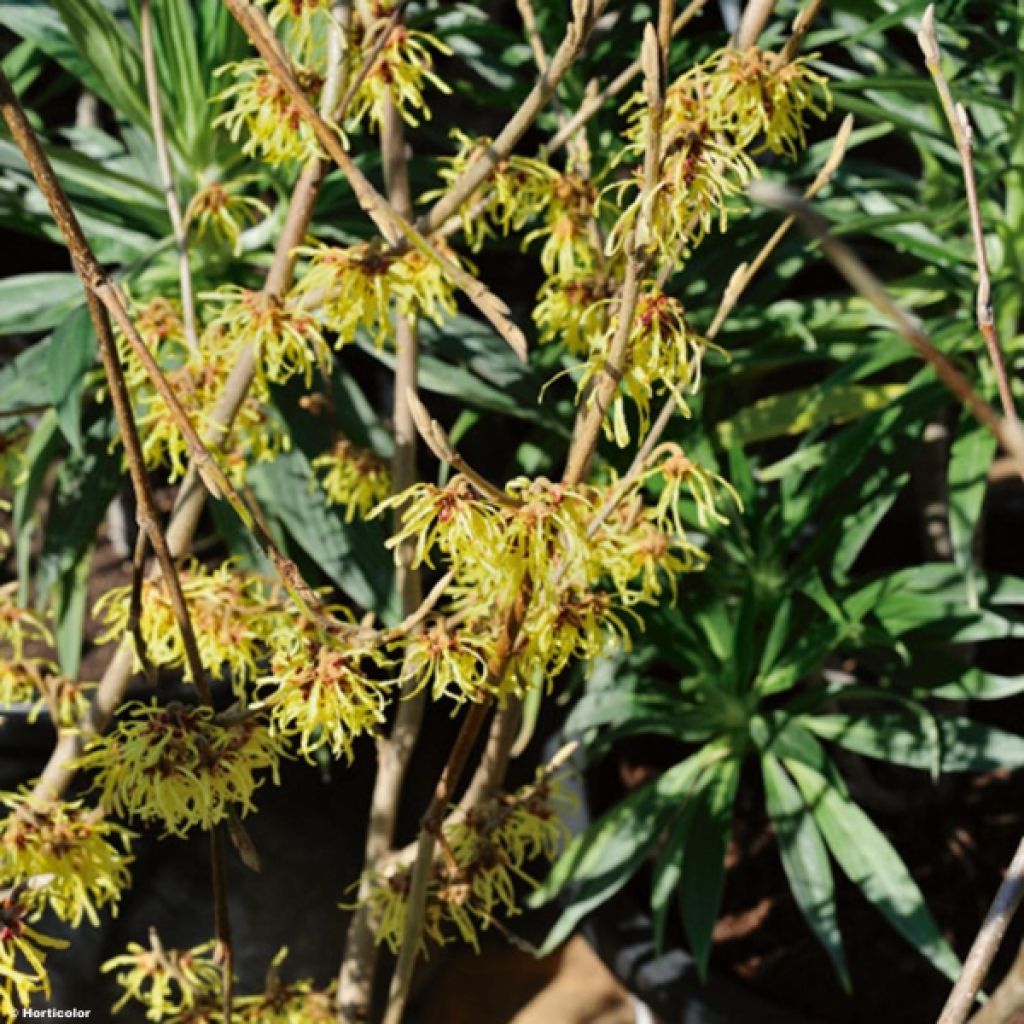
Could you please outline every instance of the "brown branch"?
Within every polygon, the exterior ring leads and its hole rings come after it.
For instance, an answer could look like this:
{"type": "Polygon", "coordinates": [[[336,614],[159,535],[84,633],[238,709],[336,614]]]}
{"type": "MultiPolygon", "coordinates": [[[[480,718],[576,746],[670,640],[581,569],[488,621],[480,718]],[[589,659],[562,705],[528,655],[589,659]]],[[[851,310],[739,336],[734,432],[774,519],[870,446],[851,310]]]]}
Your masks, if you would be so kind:
{"type": "Polygon", "coordinates": [[[263,13],[248,0],[224,0],[228,7],[264,60],[271,72],[288,93],[300,115],[310,126],[323,149],[344,173],[360,206],[392,247],[402,241],[438,264],[449,278],[491,323],[520,359],[525,361],[527,349],[525,335],[510,318],[508,306],[480,281],[442,253],[419,229],[393,207],[373,186],[346,151],[337,130],[320,115],[305,94],[286,57],[282,55],[263,13]]]}
{"type": "Polygon", "coordinates": [[[963,1024],[980,990],[1013,916],[1024,898],[1024,840],[1022,840],[976,937],[959,976],[938,1019],[937,1024],[963,1024]]]}
{"type": "Polygon", "coordinates": [[[850,248],[831,234],[828,224],[810,205],[784,187],[774,183],[758,182],[751,184],[750,195],[755,201],[796,215],[804,227],[821,245],[826,256],[859,294],[893,323],[898,333],[935,371],[945,386],[999,442],[1024,471],[1024,438],[1017,422],[1003,420],[976,392],[970,382],[941,351],[937,349],[917,324],[890,296],[884,286],[850,248]]]}
{"type": "Polygon", "coordinates": [[[656,28],[648,23],[643,42],[643,59],[648,112],[648,125],[645,150],[643,195],[639,201],[640,210],[627,241],[627,260],[625,278],[616,309],[617,325],[602,372],[579,419],[563,479],[570,486],[578,484],[586,475],[595,452],[606,413],[619,387],[625,367],[642,280],[648,264],[647,245],[649,230],[646,197],[654,193],[661,165],[661,125],[664,96],[664,74],[656,28]]]}
{"type": "MultiPolygon", "coordinates": [[[[91,697],[89,706],[77,730],[62,731],[34,790],[36,797],[56,799],[67,789],[75,773],[74,764],[89,737],[103,732],[122,701],[132,674],[134,657],[130,644],[121,644],[108,665],[91,697]]],[[[290,286],[296,261],[295,249],[302,242],[311,220],[319,190],[330,166],[325,160],[307,166],[301,174],[291,196],[285,221],[264,286],[264,293],[280,299],[290,286]]],[[[228,377],[211,419],[213,424],[207,436],[209,444],[223,444],[254,380],[256,352],[250,343],[244,347],[228,377]]],[[[207,494],[194,467],[190,467],[179,490],[166,532],[168,547],[176,560],[188,552],[198,525],[207,494]]],[[[340,75],[329,73],[323,96],[329,98],[340,81],[340,75]]]]}
{"type": "MultiPolygon", "coordinates": [[[[426,702],[426,692],[403,693],[390,734],[377,740],[378,768],[374,784],[357,904],[349,925],[338,982],[337,1005],[340,1020],[350,1024],[368,1021],[379,953],[367,903],[372,884],[372,873],[392,848],[404,779],[422,726],[426,702]]],[[[416,482],[417,433],[413,408],[418,382],[419,340],[415,321],[395,313],[396,367],[394,409],[395,452],[392,461],[392,495],[401,494],[416,482]]],[[[411,216],[412,202],[403,120],[393,103],[388,102],[381,140],[381,148],[388,194],[393,205],[406,217],[411,216]]],[[[404,620],[400,628],[409,631],[426,617],[425,606],[438,600],[450,582],[450,574],[423,601],[421,572],[413,568],[415,543],[408,539],[397,550],[396,584],[404,620]]],[[[402,512],[395,510],[396,529],[402,512]]]]}
{"type": "Polygon", "coordinates": [[[976,301],[976,316],[996,377],[1003,414],[1008,421],[1016,423],[1018,419],[993,310],[991,284],[985,237],[979,205],[973,158],[973,135],[968,115],[963,105],[954,103],[950,88],[941,68],[941,54],[935,30],[933,5],[929,5],[924,14],[918,39],[928,69],[936,86],[946,118],[949,124],[961,164],[979,280],[976,301]]]}
{"type": "Polygon", "coordinates": [[[187,232],[174,180],[174,174],[164,127],[154,48],[152,21],[151,0],[140,0],[139,17],[143,66],[155,151],[173,236],[178,254],[180,287],[186,341],[193,352],[198,351],[199,345],[194,295],[188,248],[187,232]]]}
{"type": "MultiPolygon", "coordinates": [[[[632,62],[603,89],[589,96],[576,112],[548,143],[542,146],[539,155],[540,159],[545,159],[565,145],[572,136],[605,106],[608,101],[618,95],[641,74],[643,69],[641,59],[638,58],[632,62]]],[[[709,0],[692,0],[676,18],[672,24],[671,35],[675,36],[695,17],[703,10],[709,0]]]]}
{"type": "Polygon", "coordinates": [[[759,38],[773,14],[777,0],[749,0],[744,10],[742,17],[731,44],[734,48],[742,50],[755,46],[759,38]]]}

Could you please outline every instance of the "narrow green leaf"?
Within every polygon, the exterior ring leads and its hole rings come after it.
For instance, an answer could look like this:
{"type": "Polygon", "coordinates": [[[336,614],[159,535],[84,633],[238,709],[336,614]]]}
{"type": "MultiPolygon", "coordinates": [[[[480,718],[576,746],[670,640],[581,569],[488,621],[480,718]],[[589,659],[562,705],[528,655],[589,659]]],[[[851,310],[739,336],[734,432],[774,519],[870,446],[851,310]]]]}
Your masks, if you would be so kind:
{"type": "Polygon", "coordinates": [[[734,802],[740,775],[739,759],[729,759],[716,767],[710,780],[694,797],[695,806],[691,837],[686,846],[679,897],[684,925],[700,976],[706,980],[714,927],[719,915],[725,878],[724,858],[731,829],[734,802]]]}
{"type": "MultiPolygon", "coordinates": [[[[925,736],[916,719],[905,713],[894,711],[865,714],[839,714],[808,716],[801,720],[814,733],[843,747],[866,756],[926,771],[933,771],[934,744],[925,736]]],[[[938,732],[939,764],[942,772],[980,772],[1024,767],[1024,737],[964,717],[932,716],[938,732]]]]}
{"type": "Polygon", "coordinates": [[[835,898],[834,881],[825,843],[801,797],[798,789],[778,760],[772,754],[765,754],[761,761],[767,808],[778,842],[781,861],[797,905],[831,960],[845,990],[849,992],[852,986],[845,960],[835,898]]]}
{"type": "Polygon", "coordinates": [[[972,550],[975,533],[980,520],[981,508],[987,488],[987,474],[998,445],[988,429],[976,424],[971,419],[959,433],[951,448],[948,479],[949,493],[949,524],[955,563],[966,573],[972,564],[972,550]]]}
{"type": "Polygon", "coordinates": [[[81,411],[82,385],[85,374],[95,359],[96,340],[91,318],[87,307],[83,305],[73,311],[55,330],[48,346],[48,371],[51,401],[56,411],[61,430],[74,451],[82,453],[81,411]]]}
{"type": "Polygon", "coordinates": [[[82,299],[82,284],[76,273],[44,272],[16,275],[0,280],[0,334],[26,334],[51,329],[61,322],[82,299]]]}
{"type": "Polygon", "coordinates": [[[793,776],[830,850],[844,872],[898,932],[942,973],[953,980],[959,975],[961,964],[940,933],[926,905],[924,898],[896,850],[860,807],[833,786],[827,778],[800,761],[787,759],[783,762],[793,776]]]}

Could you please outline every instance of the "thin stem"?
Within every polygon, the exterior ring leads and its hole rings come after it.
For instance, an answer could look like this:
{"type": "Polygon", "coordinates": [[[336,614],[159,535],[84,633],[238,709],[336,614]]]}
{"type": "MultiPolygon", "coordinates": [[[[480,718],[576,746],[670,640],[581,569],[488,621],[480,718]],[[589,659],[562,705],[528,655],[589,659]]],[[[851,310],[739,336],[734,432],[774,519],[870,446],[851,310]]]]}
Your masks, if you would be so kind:
{"type": "Polygon", "coordinates": [[[744,10],[741,20],[731,44],[736,49],[744,50],[756,45],[757,41],[773,14],[777,0],[749,0],[744,10]]]}
{"type": "MultiPolygon", "coordinates": [[[[378,769],[373,789],[364,857],[364,869],[357,896],[357,906],[349,925],[339,979],[337,1001],[339,1020],[351,1024],[368,1020],[378,958],[378,950],[367,904],[372,883],[370,873],[392,849],[404,779],[421,729],[426,703],[426,692],[403,694],[390,735],[377,741],[378,769]]],[[[393,410],[395,451],[392,461],[392,494],[401,494],[416,482],[417,431],[410,396],[415,398],[418,378],[419,340],[415,322],[396,313],[395,329],[396,355],[395,397],[393,410]]],[[[382,156],[389,199],[404,216],[411,216],[412,202],[403,120],[393,104],[388,102],[381,141],[382,156]]],[[[407,540],[397,550],[396,582],[403,616],[408,622],[423,605],[421,572],[413,568],[415,541],[407,540]]],[[[401,518],[401,510],[395,510],[396,530],[401,518]]]]}
{"type": "MultiPolygon", "coordinates": [[[[539,157],[545,159],[565,145],[572,136],[605,106],[608,101],[623,92],[643,71],[642,60],[638,58],[632,62],[603,89],[589,96],[576,112],[548,143],[541,147],[539,157]]],[[[702,11],[708,0],[692,0],[687,6],[673,21],[670,35],[675,36],[695,17],[702,11]]]]}
{"type": "Polygon", "coordinates": [[[827,222],[802,199],[780,185],[758,181],[750,186],[750,195],[755,201],[795,214],[805,228],[820,244],[826,256],[859,294],[892,321],[897,331],[935,371],[945,386],[1000,443],[1024,471],[1024,438],[1016,422],[1001,420],[997,413],[977,394],[970,382],[941,351],[936,348],[927,336],[890,296],[884,286],[850,248],[831,234],[827,222]]]}
{"type": "Polygon", "coordinates": [[[1018,420],[993,309],[991,283],[985,237],[979,205],[973,159],[973,135],[968,115],[963,105],[954,103],[950,88],[941,68],[941,55],[935,30],[933,5],[929,5],[923,18],[918,40],[925,57],[926,66],[933,79],[959,155],[964,182],[976,263],[979,277],[976,301],[976,316],[996,377],[1003,413],[1007,420],[1015,424],[1018,420]]]}
{"type": "Polygon", "coordinates": [[[441,252],[418,227],[400,213],[373,186],[346,151],[338,133],[315,109],[297,80],[286,57],[282,55],[264,14],[247,0],[225,0],[227,6],[266,62],[271,72],[288,93],[300,115],[310,126],[323,149],[344,173],[360,206],[392,247],[400,242],[410,246],[438,264],[452,283],[462,290],[522,360],[526,359],[526,339],[520,328],[510,319],[508,306],[479,280],[441,252]]]}
{"type": "Polygon", "coordinates": [[[973,943],[963,968],[938,1019],[937,1024],[963,1024],[974,1003],[1014,915],[1024,898],[1024,840],[1022,840],[973,943]]]}
{"type": "Polygon", "coordinates": [[[576,485],[586,476],[596,449],[606,414],[620,385],[628,356],[628,349],[643,278],[649,262],[646,248],[650,227],[648,214],[649,204],[644,201],[656,188],[661,166],[661,127],[664,98],[664,72],[657,32],[649,23],[643,45],[648,114],[645,150],[643,195],[639,201],[641,210],[627,240],[627,260],[625,277],[616,310],[617,327],[601,374],[578,423],[563,479],[568,486],[576,485]]]}
{"type": "Polygon", "coordinates": [[[140,0],[139,17],[143,66],[155,151],[169,217],[179,260],[179,274],[185,338],[192,351],[198,351],[199,346],[194,294],[188,249],[187,232],[174,180],[174,174],[164,126],[156,64],[152,23],[151,0],[140,0]]]}
{"type": "Polygon", "coordinates": [[[212,827],[210,834],[211,869],[214,912],[214,928],[221,960],[221,1005],[225,1021],[231,1021],[233,1017],[234,957],[232,932],[227,892],[226,865],[226,826],[222,823],[212,827]]]}

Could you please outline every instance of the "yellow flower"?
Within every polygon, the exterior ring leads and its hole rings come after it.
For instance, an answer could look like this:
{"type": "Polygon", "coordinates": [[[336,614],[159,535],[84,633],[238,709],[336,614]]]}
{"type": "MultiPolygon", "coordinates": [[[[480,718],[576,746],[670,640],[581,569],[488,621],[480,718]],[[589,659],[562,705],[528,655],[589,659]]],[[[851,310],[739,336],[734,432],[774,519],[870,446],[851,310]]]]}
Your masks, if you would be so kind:
{"type": "Polygon", "coordinates": [[[10,811],[0,838],[0,873],[26,881],[35,876],[52,876],[39,893],[59,918],[77,929],[84,915],[96,927],[99,923],[98,909],[108,904],[116,904],[131,881],[128,866],[133,859],[130,854],[131,831],[103,819],[102,814],[77,801],[38,802],[27,793],[4,793],[0,798],[10,811]]]}
{"type": "Polygon", "coordinates": [[[277,784],[280,749],[263,725],[250,716],[228,725],[217,724],[209,707],[187,707],[174,701],[163,707],[132,702],[125,706],[125,715],[110,733],[92,740],[76,766],[96,772],[93,788],[99,792],[101,806],[117,815],[130,815],[146,822],[160,822],[168,835],[185,836],[192,825],[208,829],[224,819],[232,809],[243,815],[254,810],[253,793],[263,781],[258,774],[268,768],[277,784]]]}
{"type": "Polygon", "coordinates": [[[198,242],[208,233],[222,237],[230,244],[234,255],[239,256],[241,249],[240,236],[246,224],[255,223],[259,216],[270,217],[270,209],[261,199],[238,194],[244,186],[256,178],[252,174],[228,182],[214,181],[202,186],[189,202],[184,214],[186,229],[190,229],[195,225],[194,237],[198,242]]]}
{"type": "MultiPolygon", "coordinates": [[[[450,87],[434,73],[432,49],[448,57],[453,51],[430,34],[410,29],[402,24],[396,24],[391,29],[386,43],[354,95],[349,111],[349,118],[357,124],[365,120],[378,131],[382,129],[387,101],[392,101],[401,117],[411,125],[418,125],[417,116],[430,118],[430,110],[422,95],[428,83],[447,95],[451,93],[450,87]]],[[[362,46],[368,52],[376,41],[364,40],[362,46]]],[[[360,67],[361,59],[353,60],[353,67],[360,67]]]]}
{"type": "MultiPolygon", "coordinates": [[[[519,230],[533,217],[543,213],[549,204],[551,183],[558,177],[558,172],[542,161],[518,156],[510,156],[497,164],[485,181],[462,206],[459,213],[465,238],[473,250],[479,250],[485,240],[493,235],[495,226],[506,236],[511,230],[519,230]]],[[[443,188],[426,193],[420,199],[425,202],[440,198],[462,175],[467,168],[486,152],[493,141],[486,137],[472,138],[455,127],[450,134],[459,146],[455,156],[442,158],[438,173],[444,184],[443,188]]]]}
{"type": "Polygon", "coordinates": [[[779,55],[752,47],[746,50],[724,50],[708,78],[709,92],[705,100],[711,121],[734,135],[739,145],[748,146],[763,134],[765,148],[776,154],[794,156],[806,145],[805,119],[809,113],[823,119],[832,103],[826,79],[809,68],[807,58],[800,58],[782,65],[779,55]]]}
{"type": "Polygon", "coordinates": [[[8,1021],[20,1018],[20,1010],[28,1008],[34,994],[49,998],[50,986],[45,966],[45,954],[38,946],[60,949],[66,948],[67,942],[45,936],[28,925],[28,918],[37,916],[38,911],[33,904],[34,893],[16,886],[0,898],[0,1012],[8,1021]]]}
{"type": "MultiPolygon", "coordinates": [[[[765,148],[779,154],[793,155],[806,143],[804,123],[808,113],[822,117],[830,103],[825,78],[809,70],[803,59],[782,66],[777,56],[753,48],[745,51],[723,50],[683,74],[666,91],[661,138],[662,161],[660,179],[652,194],[644,194],[639,170],[628,181],[610,186],[618,195],[635,188],[638,195],[622,214],[608,239],[608,251],[619,251],[634,225],[645,224],[649,232],[638,239],[639,244],[666,259],[675,257],[684,246],[695,247],[714,226],[724,231],[731,211],[729,200],[741,194],[758,171],[748,151],[762,135],[765,148]]],[[[637,94],[627,106],[637,106],[626,134],[625,158],[642,164],[647,143],[649,115],[642,94],[637,94]]]]}
{"type": "Polygon", "coordinates": [[[460,702],[466,699],[477,701],[485,697],[487,678],[487,658],[493,639],[483,635],[470,624],[449,624],[443,616],[433,616],[423,629],[407,639],[404,648],[403,679],[409,683],[409,694],[415,693],[429,685],[434,701],[446,696],[460,702]]]}
{"type": "Polygon", "coordinates": [[[523,629],[530,642],[520,659],[526,665],[540,665],[547,680],[555,679],[575,659],[591,661],[613,649],[630,650],[632,645],[627,625],[608,594],[600,590],[571,587],[560,591],[555,604],[534,603],[523,629]]]}
{"type": "MultiPolygon", "coordinates": [[[[427,316],[439,324],[457,310],[453,288],[437,262],[414,250],[397,258],[386,251],[379,240],[342,249],[323,245],[298,249],[299,254],[309,256],[311,262],[293,291],[296,302],[304,307],[318,310],[325,326],[338,334],[336,345],[340,347],[353,341],[361,328],[377,346],[381,348],[391,333],[391,305],[393,301],[399,314],[412,317],[427,316]]],[[[456,255],[445,245],[442,250],[448,258],[457,261],[456,255]]]]}
{"type": "MultiPolygon", "coordinates": [[[[411,866],[392,863],[379,870],[371,870],[369,894],[366,900],[374,930],[375,939],[378,944],[384,943],[393,954],[399,950],[403,940],[408,911],[408,901],[411,879],[411,866]]],[[[426,952],[428,939],[441,946],[446,942],[442,929],[442,910],[436,898],[431,898],[428,890],[428,900],[424,910],[424,922],[421,940],[421,950],[426,952]]],[[[351,909],[351,905],[342,904],[343,909],[351,909]]]]}
{"type": "MultiPolygon", "coordinates": [[[[293,99],[262,59],[253,58],[223,66],[215,72],[216,77],[230,72],[235,82],[214,98],[214,102],[231,103],[230,108],[213,121],[214,126],[223,126],[228,130],[231,140],[237,143],[244,130],[247,136],[241,148],[250,157],[258,156],[269,164],[280,164],[295,161],[306,163],[323,157],[322,149],[309,122],[304,119],[293,99]]],[[[321,77],[308,68],[297,66],[292,69],[310,101],[316,106],[323,83],[321,77]]]]}
{"type": "Polygon", "coordinates": [[[283,628],[274,640],[275,650],[268,675],[258,680],[257,685],[262,697],[255,707],[268,713],[272,734],[285,737],[298,736],[298,753],[309,761],[321,747],[327,747],[336,758],[343,756],[352,761],[354,740],[364,734],[373,734],[384,721],[389,688],[395,683],[379,677],[392,664],[380,647],[343,630],[328,634],[310,622],[299,622],[283,628]]]}
{"type": "Polygon", "coordinates": [[[582,273],[568,276],[554,275],[547,278],[538,293],[538,303],[533,312],[533,318],[540,331],[539,339],[542,344],[560,340],[572,355],[588,355],[596,340],[604,335],[608,327],[609,292],[610,282],[601,275],[582,273]]]}
{"type": "MultiPolygon", "coordinates": [[[[683,306],[675,299],[650,286],[639,298],[628,343],[620,384],[605,421],[605,433],[621,447],[626,447],[630,438],[625,412],[625,398],[631,399],[639,412],[641,438],[647,433],[650,423],[650,406],[652,397],[661,392],[668,392],[684,414],[690,414],[683,392],[695,392],[699,386],[702,357],[710,343],[689,329],[683,306]]],[[[596,342],[578,387],[578,394],[587,394],[590,383],[602,375],[607,362],[608,351],[618,330],[618,319],[613,317],[603,337],[596,342]]],[[[591,391],[591,400],[595,400],[597,394],[591,391]]]]}
{"type": "Polygon", "coordinates": [[[330,0],[258,0],[262,5],[271,7],[267,19],[274,29],[283,23],[285,27],[284,40],[300,58],[312,63],[319,55],[324,46],[331,17],[330,0]]]}
{"type": "Polygon", "coordinates": [[[345,522],[351,522],[358,516],[364,520],[378,503],[386,499],[391,491],[391,475],[387,464],[371,452],[359,448],[346,439],[340,439],[334,446],[331,451],[316,457],[311,463],[313,470],[325,472],[320,484],[328,500],[328,504],[341,506],[345,513],[345,522]]]}
{"type": "Polygon", "coordinates": [[[279,969],[287,955],[287,948],[282,948],[274,958],[269,969],[265,991],[259,995],[245,996],[235,999],[234,1008],[242,1024],[326,1024],[335,1022],[337,1018],[332,989],[318,991],[309,978],[287,983],[280,978],[279,969]]]}
{"type": "Polygon", "coordinates": [[[712,522],[724,524],[730,521],[716,508],[717,492],[719,488],[742,510],[742,501],[735,489],[720,475],[708,470],[687,457],[678,445],[666,443],[656,449],[651,458],[652,466],[643,477],[647,483],[660,478],[662,489],[652,517],[662,529],[671,530],[679,537],[686,537],[679,511],[679,502],[685,488],[696,507],[698,522],[705,527],[712,522]]]}
{"type": "MultiPolygon", "coordinates": [[[[189,612],[201,659],[207,670],[216,675],[228,673],[237,686],[257,674],[270,649],[271,638],[280,625],[282,610],[280,603],[267,593],[265,581],[257,575],[243,571],[230,560],[210,569],[193,560],[179,571],[179,579],[189,612]]],[[[181,633],[166,584],[162,579],[143,581],[140,626],[148,659],[153,666],[183,669],[186,680],[192,678],[181,633]]],[[[93,614],[106,628],[96,643],[120,642],[128,633],[131,587],[111,589],[97,601],[93,614]]],[[[136,672],[143,664],[136,653],[136,672]]]]}
{"type": "Polygon", "coordinates": [[[26,655],[26,647],[30,645],[44,645],[51,646],[53,642],[52,634],[39,615],[33,611],[18,604],[18,593],[19,585],[17,581],[12,581],[0,587],[0,644],[9,649],[13,660],[22,660],[26,655]]]}
{"type": "Polygon", "coordinates": [[[598,215],[601,202],[599,193],[589,180],[574,174],[557,174],[542,179],[539,175],[527,178],[528,186],[534,187],[535,197],[524,199],[525,205],[544,210],[544,224],[528,234],[523,242],[524,248],[535,239],[546,239],[541,252],[541,263],[545,273],[571,276],[594,270],[596,257],[594,245],[596,236],[591,234],[591,225],[598,215]]]}
{"type": "Polygon", "coordinates": [[[429,560],[432,549],[437,546],[453,563],[474,557],[487,550],[496,541],[500,526],[497,508],[482,499],[469,481],[458,473],[443,487],[424,483],[416,484],[380,504],[371,515],[372,519],[388,509],[401,509],[401,528],[386,544],[395,550],[406,540],[415,540],[413,566],[434,564],[429,560]]]}
{"type": "Polygon", "coordinates": [[[116,982],[125,992],[111,1010],[116,1014],[132,1000],[146,1007],[146,1019],[150,1021],[167,1021],[212,1000],[220,988],[221,968],[214,953],[214,942],[209,942],[185,951],[163,948],[155,933],[151,931],[149,949],[135,942],[128,942],[127,952],[107,960],[101,967],[103,974],[117,971],[116,982]]]}
{"type": "Polygon", "coordinates": [[[220,311],[208,321],[207,329],[220,331],[220,337],[233,346],[252,344],[258,353],[257,373],[271,383],[284,384],[294,375],[301,374],[307,389],[311,384],[315,364],[325,376],[330,372],[331,352],[313,318],[264,291],[253,291],[235,286],[228,285],[202,296],[205,301],[223,305],[220,311]]]}

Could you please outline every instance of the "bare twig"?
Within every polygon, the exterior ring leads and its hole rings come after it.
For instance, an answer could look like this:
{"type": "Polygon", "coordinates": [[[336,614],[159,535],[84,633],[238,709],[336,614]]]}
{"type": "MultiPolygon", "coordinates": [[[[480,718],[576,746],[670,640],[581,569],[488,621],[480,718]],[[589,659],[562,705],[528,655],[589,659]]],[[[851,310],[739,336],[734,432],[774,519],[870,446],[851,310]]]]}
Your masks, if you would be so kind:
{"type": "MultiPolygon", "coordinates": [[[[606,105],[609,100],[620,94],[641,74],[643,69],[641,59],[638,58],[632,62],[604,88],[589,95],[577,111],[559,130],[551,140],[541,147],[539,155],[541,159],[545,159],[562,147],[585,124],[606,105]]],[[[692,0],[676,18],[672,24],[671,35],[675,37],[706,5],[709,0],[692,0]]]]}
{"type": "Polygon", "coordinates": [[[755,201],[795,214],[805,228],[821,245],[826,256],[860,295],[892,321],[897,331],[935,371],[947,388],[998,441],[1024,472],[1024,438],[1017,423],[1003,420],[976,392],[970,382],[930,340],[917,324],[891,298],[884,286],[850,248],[830,233],[827,222],[805,201],[784,187],[774,183],[758,182],[751,185],[750,194],[755,201]]]}
{"type": "Polygon", "coordinates": [[[774,12],[777,0],[749,0],[743,12],[741,20],[731,44],[737,49],[745,49],[754,46],[774,12]]]}
{"type": "Polygon", "coordinates": [[[199,346],[195,303],[188,248],[187,232],[174,180],[174,173],[164,127],[154,48],[151,0],[140,0],[139,17],[143,66],[155,151],[173,236],[178,253],[180,288],[185,338],[192,351],[198,351],[199,346]]]}
{"type": "MultiPolygon", "coordinates": [[[[627,260],[624,282],[616,309],[617,328],[609,348],[606,363],[579,421],[564,475],[564,482],[570,486],[579,483],[587,473],[597,445],[605,416],[619,386],[625,366],[642,281],[647,264],[647,237],[650,228],[645,212],[650,206],[641,200],[641,209],[627,243],[627,260]]],[[[648,24],[643,41],[643,57],[648,110],[648,131],[645,145],[644,194],[651,195],[655,189],[661,165],[661,125],[664,94],[664,75],[657,32],[653,25],[648,24]]]]}
{"type": "Polygon", "coordinates": [[[933,79],[952,133],[961,164],[979,279],[976,302],[976,316],[995,374],[1004,416],[1010,423],[1018,420],[993,310],[991,285],[985,237],[979,205],[973,159],[973,134],[967,112],[963,105],[954,103],[950,88],[941,68],[941,54],[935,30],[933,5],[929,5],[923,17],[918,39],[928,69],[933,79]]]}
{"type": "Polygon", "coordinates": [[[445,462],[468,479],[480,493],[496,503],[508,506],[517,506],[522,504],[502,489],[493,484],[471,466],[466,461],[455,449],[447,434],[438,422],[431,417],[424,404],[413,391],[410,389],[406,397],[411,418],[421,437],[433,453],[440,461],[445,462]]]}
{"type": "Polygon", "coordinates": [[[295,76],[288,60],[281,52],[264,14],[248,0],[224,0],[227,5],[267,64],[270,71],[286,90],[302,118],[309,124],[322,148],[343,171],[360,206],[391,245],[404,242],[438,264],[447,276],[470,300],[491,323],[521,360],[526,360],[526,339],[520,328],[510,319],[508,306],[479,280],[441,252],[418,227],[400,213],[373,186],[346,151],[338,132],[315,109],[295,76]]]}
{"type": "Polygon", "coordinates": [[[938,1019],[937,1024],[963,1024],[980,990],[1013,916],[1024,898],[1024,840],[1022,840],[976,937],[959,976],[938,1019]]]}
{"type": "MultiPolygon", "coordinates": [[[[373,789],[364,854],[364,869],[357,896],[357,905],[348,928],[344,955],[339,974],[337,1000],[339,1020],[347,1024],[368,1021],[379,952],[366,902],[370,893],[371,875],[392,848],[404,779],[422,726],[426,700],[425,692],[403,693],[390,734],[377,740],[378,768],[373,789]]],[[[416,482],[417,434],[411,400],[416,400],[420,340],[414,320],[395,314],[396,366],[394,409],[395,452],[392,461],[392,494],[400,494],[416,482]]],[[[381,148],[389,200],[405,217],[411,216],[412,202],[403,121],[393,103],[387,105],[381,148]]],[[[413,568],[415,545],[410,539],[397,550],[396,585],[405,619],[399,628],[407,632],[417,628],[452,580],[448,573],[423,601],[421,572],[413,568]]],[[[395,510],[396,525],[401,511],[395,510]]]]}

